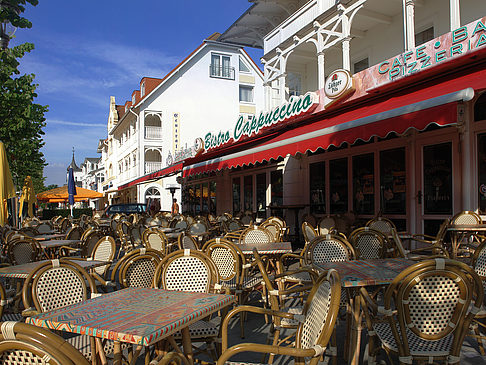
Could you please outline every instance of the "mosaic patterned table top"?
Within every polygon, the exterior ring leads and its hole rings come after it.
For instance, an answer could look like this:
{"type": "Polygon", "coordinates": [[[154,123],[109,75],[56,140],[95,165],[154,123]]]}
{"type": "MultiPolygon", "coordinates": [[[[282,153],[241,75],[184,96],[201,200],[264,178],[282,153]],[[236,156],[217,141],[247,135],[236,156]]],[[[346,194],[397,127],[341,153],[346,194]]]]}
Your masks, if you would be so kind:
{"type": "Polygon", "coordinates": [[[378,285],[388,284],[392,282],[395,277],[403,270],[416,263],[415,261],[399,258],[389,259],[359,260],[336,262],[332,262],[315,265],[318,270],[326,270],[333,269],[337,270],[341,278],[341,283],[343,287],[378,285]]]}
{"type": "Polygon", "coordinates": [[[77,244],[83,242],[80,240],[48,240],[44,241],[40,241],[39,244],[43,249],[50,248],[64,246],[69,246],[77,244]]]}
{"type": "MultiPolygon", "coordinates": [[[[51,260],[43,260],[35,262],[20,265],[8,266],[9,267],[0,268],[0,277],[16,278],[21,279],[26,279],[30,273],[43,263],[50,261],[51,260]]],[[[85,269],[89,269],[105,265],[110,262],[105,261],[89,260],[91,261],[83,260],[79,260],[77,259],[72,261],[85,269]]]]}
{"type": "Polygon", "coordinates": [[[272,254],[283,254],[292,252],[291,242],[275,242],[273,243],[268,243],[256,245],[248,244],[238,244],[238,246],[242,251],[246,255],[252,254],[254,246],[258,250],[259,254],[271,255],[272,254]]]}
{"type": "Polygon", "coordinates": [[[160,289],[146,288],[127,288],[110,293],[73,305],[26,319],[26,322],[41,327],[59,330],[147,346],[160,340],[238,300],[232,295],[168,291],[160,289]]]}

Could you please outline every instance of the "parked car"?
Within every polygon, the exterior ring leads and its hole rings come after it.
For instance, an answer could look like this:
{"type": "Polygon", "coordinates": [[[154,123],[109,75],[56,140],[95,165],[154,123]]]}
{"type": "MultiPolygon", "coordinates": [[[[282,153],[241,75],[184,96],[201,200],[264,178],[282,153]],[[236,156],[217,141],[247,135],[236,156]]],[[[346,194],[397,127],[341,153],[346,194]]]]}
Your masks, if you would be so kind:
{"type": "Polygon", "coordinates": [[[142,213],[146,212],[146,206],[145,204],[137,203],[126,203],[124,204],[113,204],[108,206],[105,210],[103,214],[104,217],[109,217],[118,213],[119,214],[128,214],[126,215],[133,213],[142,213]]]}

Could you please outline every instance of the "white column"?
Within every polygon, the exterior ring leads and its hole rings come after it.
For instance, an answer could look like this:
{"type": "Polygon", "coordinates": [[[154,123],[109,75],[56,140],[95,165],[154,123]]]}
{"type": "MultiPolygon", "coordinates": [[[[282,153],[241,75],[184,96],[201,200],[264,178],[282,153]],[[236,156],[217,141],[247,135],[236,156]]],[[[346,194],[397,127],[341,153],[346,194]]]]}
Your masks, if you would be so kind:
{"type": "Polygon", "coordinates": [[[458,0],[450,0],[450,31],[452,31],[460,27],[461,26],[460,11],[460,1],[458,0]]]}
{"type": "Polygon", "coordinates": [[[280,74],[278,78],[279,80],[279,85],[280,103],[283,104],[286,100],[286,87],[285,89],[286,83],[286,73],[284,72],[280,74]]]}
{"type": "Polygon", "coordinates": [[[415,38],[414,15],[414,0],[403,0],[404,24],[404,28],[405,50],[407,51],[415,47],[415,38]]]}
{"type": "Polygon", "coordinates": [[[323,51],[322,51],[318,53],[318,89],[323,89],[325,85],[325,56],[323,51]]]}
{"type": "Polygon", "coordinates": [[[350,37],[346,37],[342,40],[342,44],[343,64],[343,69],[350,71],[350,42],[351,38],[350,37]]]}
{"type": "Polygon", "coordinates": [[[272,89],[270,84],[269,83],[265,83],[264,86],[264,97],[265,95],[264,103],[265,101],[264,109],[265,111],[269,111],[271,108],[272,89]]]}

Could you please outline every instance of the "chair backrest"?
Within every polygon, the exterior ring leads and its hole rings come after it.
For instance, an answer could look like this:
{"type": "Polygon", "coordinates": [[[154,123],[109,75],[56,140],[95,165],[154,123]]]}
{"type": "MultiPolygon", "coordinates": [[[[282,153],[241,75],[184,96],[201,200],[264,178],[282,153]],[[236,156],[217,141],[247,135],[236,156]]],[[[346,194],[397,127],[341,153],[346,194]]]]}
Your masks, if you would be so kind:
{"type": "Polygon", "coordinates": [[[272,236],[272,241],[275,242],[281,242],[282,234],[283,236],[282,227],[276,221],[274,222],[265,222],[259,226],[267,230],[272,236]]]}
{"type": "MultiPolygon", "coordinates": [[[[414,337],[418,337],[423,340],[436,342],[452,334],[453,337],[449,355],[453,357],[459,356],[464,337],[468,331],[471,320],[481,307],[483,300],[484,292],[481,280],[471,267],[458,261],[441,258],[426,260],[411,266],[400,273],[386,290],[384,298],[384,313],[392,313],[396,308],[396,317],[392,315],[387,316],[393,333],[397,335],[395,340],[398,345],[400,357],[407,357],[411,356],[408,341],[414,337]]],[[[428,353],[424,350],[423,356],[427,357],[428,353]]]]}
{"type": "Polygon", "coordinates": [[[216,285],[220,281],[218,270],[213,261],[203,252],[185,249],[176,251],[165,257],[158,265],[154,276],[153,287],[169,290],[200,292],[211,292],[215,290],[216,285]]]}
{"type": "Polygon", "coordinates": [[[35,227],[24,227],[20,229],[19,232],[30,237],[34,237],[40,234],[35,227]]]}
{"type": "Polygon", "coordinates": [[[453,216],[450,223],[454,225],[473,225],[482,224],[482,220],[480,216],[476,213],[472,211],[463,211],[453,216]]]}
{"type": "Polygon", "coordinates": [[[81,255],[84,257],[90,257],[96,244],[100,239],[104,237],[104,233],[100,231],[96,230],[91,230],[85,237],[83,234],[84,238],[82,241],[82,251],[81,255]]]}
{"type": "Polygon", "coordinates": [[[23,364],[28,365],[38,365],[42,364],[57,365],[89,365],[90,363],[78,350],[60,336],[49,330],[32,325],[19,322],[1,322],[0,327],[0,363],[7,365],[23,364]]]}
{"type": "Polygon", "coordinates": [[[244,215],[240,218],[240,222],[244,225],[248,225],[252,223],[253,221],[253,217],[250,215],[244,215]]]}
{"type": "Polygon", "coordinates": [[[178,245],[179,249],[184,249],[199,250],[199,245],[196,239],[186,232],[183,232],[179,234],[178,239],[178,245]]]}
{"type": "Polygon", "coordinates": [[[159,256],[158,256],[140,249],[138,254],[132,255],[124,261],[119,270],[119,281],[122,287],[141,287],[150,288],[152,285],[156,268],[161,261],[159,256]]]}
{"type": "Polygon", "coordinates": [[[37,261],[41,258],[42,250],[37,241],[30,237],[26,236],[22,236],[19,238],[15,238],[9,241],[7,245],[7,255],[9,262],[13,265],[18,265],[37,261]]]}
{"type": "Polygon", "coordinates": [[[475,250],[471,260],[471,265],[474,269],[476,273],[480,276],[485,284],[486,284],[486,240],[483,240],[475,250]]]}
{"type": "Polygon", "coordinates": [[[130,236],[132,244],[136,246],[142,244],[142,238],[143,230],[145,230],[142,225],[137,224],[133,224],[131,227],[130,232],[130,236]]]}
{"type": "Polygon", "coordinates": [[[270,232],[264,228],[260,227],[250,227],[242,232],[240,239],[240,243],[245,244],[257,245],[262,244],[273,242],[273,238],[270,232]]]}
{"type": "Polygon", "coordinates": [[[36,226],[37,231],[41,234],[49,232],[51,232],[53,228],[50,222],[43,222],[36,226]]]}
{"type": "MultiPolygon", "coordinates": [[[[116,251],[116,244],[114,238],[110,236],[105,236],[98,240],[98,242],[94,246],[90,256],[91,259],[101,261],[113,261],[116,251]]],[[[103,276],[107,272],[111,265],[111,263],[106,265],[94,268],[94,271],[98,274],[103,276]]]]}
{"type": "Polygon", "coordinates": [[[356,251],[356,259],[375,259],[384,258],[386,254],[387,247],[387,243],[386,238],[381,232],[368,227],[362,227],[354,230],[349,236],[349,241],[356,251]]]}
{"type": "Polygon", "coordinates": [[[309,223],[312,227],[317,227],[317,222],[318,224],[316,217],[312,214],[307,213],[303,215],[301,221],[309,223]]]}
{"type": "Polygon", "coordinates": [[[24,283],[22,294],[25,308],[30,308],[34,306],[37,312],[45,312],[77,303],[90,298],[93,293],[97,293],[96,287],[93,279],[82,267],[71,261],[64,259],[52,260],[39,265],[36,269],[31,272],[24,283]],[[32,297],[33,306],[31,303],[32,297]]]}
{"type": "Polygon", "coordinates": [[[393,229],[397,230],[396,229],[396,227],[394,223],[390,220],[384,217],[379,216],[381,217],[377,217],[370,220],[366,223],[366,227],[373,229],[382,233],[386,236],[392,235],[391,234],[393,229]]]}
{"type": "Polygon", "coordinates": [[[63,233],[67,232],[68,228],[71,226],[71,223],[68,218],[63,218],[62,222],[60,224],[60,231],[63,233]]]}
{"type": "Polygon", "coordinates": [[[163,231],[155,227],[152,227],[145,230],[142,235],[142,242],[145,247],[155,249],[160,251],[164,253],[166,252],[167,246],[168,241],[166,236],[163,231]]]}
{"type": "Polygon", "coordinates": [[[72,226],[68,231],[66,235],[66,240],[81,240],[81,238],[84,232],[84,229],[79,226],[75,225],[77,226],[72,226]]]}
{"type": "MultiPolygon", "coordinates": [[[[266,267],[256,247],[253,250],[253,255],[259,269],[260,273],[262,277],[262,281],[267,293],[269,293],[268,300],[270,309],[277,311],[281,309],[278,295],[271,294],[275,292],[273,284],[268,275],[266,267]]],[[[280,325],[280,317],[274,315],[274,323],[276,326],[280,325]]]]}
{"type": "Polygon", "coordinates": [[[307,264],[315,264],[331,262],[336,262],[353,260],[356,255],[354,248],[350,243],[341,236],[337,235],[328,234],[323,236],[318,236],[309,243],[307,251],[304,258],[307,264]]]}
{"type": "Polygon", "coordinates": [[[208,232],[208,228],[205,223],[201,221],[191,223],[187,229],[187,231],[191,234],[196,234],[201,233],[208,232]]]}
{"type": "Polygon", "coordinates": [[[223,238],[215,238],[206,242],[202,249],[202,251],[208,255],[214,262],[218,270],[220,278],[222,284],[230,287],[239,285],[242,279],[243,267],[245,260],[244,254],[230,241],[223,238]]]}
{"type": "MultiPolygon", "coordinates": [[[[326,348],[334,330],[339,311],[341,295],[341,284],[339,274],[334,270],[329,270],[320,275],[309,295],[304,306],[303,311],[304,319],[297,329],[295,347],[302,349],[311,349],[319,346],[324,349],[326,348]]],[[[317,364],[319,360],[319,355],[310,360],[310,364],[317,364]]]]}
{"type": "Polygon", "coordinates": [[[224,228],[226,232],[230,232],[240,230],[244,228],[244,226],[239,220],[232,218],[229,219],[223,222],[223,228],[224,228]]]}
{"type": "Polygon", "coordinates": [[[312,240],[318,236],[318,233],[310,223],[306,221],[305,220],[302,224],[302,231],[305,241],[307,244],[311,242],[312,240]]]}
{"type": "Polygon", "coordinates": [[[334,227],[335,229],[336,223],[335,219],[331,216],[326,216],[322,218],[321,218],[318,224],[318,228],[317,230],[320,235],[329,234],[334,227]]]}

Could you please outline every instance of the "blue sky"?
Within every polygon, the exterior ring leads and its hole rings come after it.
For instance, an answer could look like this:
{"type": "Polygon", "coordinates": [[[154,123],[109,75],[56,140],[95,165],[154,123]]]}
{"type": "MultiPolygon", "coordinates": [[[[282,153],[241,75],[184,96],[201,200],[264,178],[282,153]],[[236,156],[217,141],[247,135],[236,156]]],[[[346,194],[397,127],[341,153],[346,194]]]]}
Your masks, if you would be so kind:
{"type": "MultiPolygon", "coordinates": [[[[106,127],[110,96],[115,95],[117,104],[122,104],[129,99],[133,90],[137,88],[143,76],[162,77],[199,45],[203,39],[215,32],[223,32],[252,4],[245,0],[213,0],[204,2],[193,0],[179,0],[175,1],[153,0],[129,1],[123,0],[83,1],[40,0],[36,7],[28,6],[25,15],[33,24],[32,29],[18,29],[10,46],[28,41],[35,43],[35,49],[21,60],[21,72],[34,74],[39,85],[37,103],[49,106],[44,139],[46,144],[42,150],[48,164],[44,171],[45,183],[63,185],[66,181],[66,167],[70,162],[74,145],[76,162],[80,165],[86,157],[99,157],[96,152],[98,140],[107,136],[106,127]]],[[[262,55],[261,50],[246,49],[259,64],[258,58],[262,55]]]]}

